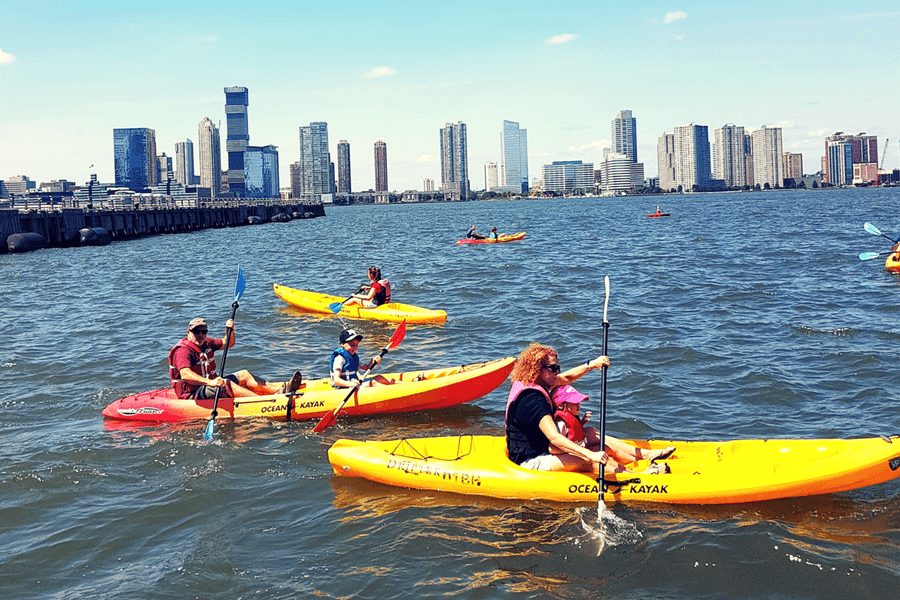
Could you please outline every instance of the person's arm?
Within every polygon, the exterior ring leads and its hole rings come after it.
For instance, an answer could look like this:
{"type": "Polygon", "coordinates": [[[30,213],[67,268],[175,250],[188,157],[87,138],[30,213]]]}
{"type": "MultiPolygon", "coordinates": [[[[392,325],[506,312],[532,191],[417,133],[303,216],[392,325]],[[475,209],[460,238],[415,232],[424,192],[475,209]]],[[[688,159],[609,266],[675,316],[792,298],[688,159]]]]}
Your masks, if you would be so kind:
{"type": "Polygon", "coordinates": [[[226,380],[222,377],[218,377],[211,379],[206,378],[196,373],[189,367],[184,367],[179,370],[179,374],[182,380],[202,385],[214,387],[220,387],[226,384],[226,380]]]}
{"type": "Polygon", "coordinates": [[[599,369],[604,366],[609,367],[610,363],[608,356],[601,356],[585,363],[574,367],[559,375],[558,380],[559,385],[564,385],[573,383],[594,369],[599,369]]]}
{"type": "Polygon", "coordinates": [[[366,293],[357,294],[353,294],[352,296],[361,300],[370,301],[375,297],[376,291],[374,286],[368,286],[366,293]]]}
{"type": "Polygon", "coordinates": [[[233,347],[235,343],[236,337],[234,326],[234,322],[232,319],[228,319],[225,324],[226,328],[226,334],[222,341],[223,343],[223,348],[226,344],[228,348],[233,347]]]}
{"type": "Polygon", "coordinates": [[[556,424],[551,415],[545,415],[539,422],[539,428],[551,444],[571,455],[577,456],[589,462],[606,464],[609,456],[604,452],[594,452],[573,442],[559,432],[556,424]]]}

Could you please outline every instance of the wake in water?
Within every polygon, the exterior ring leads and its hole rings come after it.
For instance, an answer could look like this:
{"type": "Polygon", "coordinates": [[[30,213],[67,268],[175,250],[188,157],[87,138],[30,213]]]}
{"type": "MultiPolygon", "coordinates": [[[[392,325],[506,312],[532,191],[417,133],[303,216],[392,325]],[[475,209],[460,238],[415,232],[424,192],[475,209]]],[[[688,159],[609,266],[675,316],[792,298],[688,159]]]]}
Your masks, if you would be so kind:
{"type": "Polygon", "coordinates": [[[635,524],[619,517],[608,508],[597,508],[580,508],[576,510],[583,528],[587,534],[587,539],[597,542],[597,557],[608,547],[636,544],[644,537],[635,524]]]}

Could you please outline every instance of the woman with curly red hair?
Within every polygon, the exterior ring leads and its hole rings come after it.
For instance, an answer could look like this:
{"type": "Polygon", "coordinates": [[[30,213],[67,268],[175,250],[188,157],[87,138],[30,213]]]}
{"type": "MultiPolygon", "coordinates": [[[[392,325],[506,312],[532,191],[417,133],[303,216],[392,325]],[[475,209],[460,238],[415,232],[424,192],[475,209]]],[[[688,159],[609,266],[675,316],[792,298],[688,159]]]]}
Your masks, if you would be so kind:
{"type": "MultiPolygon", "coordinates": [[[[592,370],[610,366],[608,356],[601,356],[562,373],[556,350],[549,346],[533,343],[521,353],[511,374],[512,384],[506,407],[506,428],[507,450],[510,459],[524,468],[549,471],[599,471],[599,464],[603,463],[611,471],[626,470],[610,456],[607,451],[615,457],[629,462],[641,456],[640,450],[608,436],[606,448],[594,450],[574,442],[560,432],[554,419],[553,394],[557,387],[573,383],[592,370]],[[563,452],[558,454],[550,453],[551,444],[563,452]]],[[[654,465],[655,470],[662,470],[666,465],[654,465]]]]}

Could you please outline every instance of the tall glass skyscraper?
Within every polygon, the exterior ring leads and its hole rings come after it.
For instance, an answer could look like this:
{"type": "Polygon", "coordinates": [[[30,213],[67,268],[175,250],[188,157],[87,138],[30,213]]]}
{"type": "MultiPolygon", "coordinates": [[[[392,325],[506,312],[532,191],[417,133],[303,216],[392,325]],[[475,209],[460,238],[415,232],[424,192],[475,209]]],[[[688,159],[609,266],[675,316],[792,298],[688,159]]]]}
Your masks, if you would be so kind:
{"type": "Polygon", "coordinates": [[[375,141],[374,148],[375,176],[375,192],[388,192],[388,186],[387,153],[386,144],[383,140],[375,141]]]}
{"type": "Polygon", "coordinates": [[[139,191],[149,188],[157,183],[156,143],[154,130],[147,128],[115,128],[114,133],[114,158],[115,182],[117,186],[124,186],[135,191],[139,191]]]}
{"type": "Polygon", "coordinates": [[[234,196],[244,196],[244,152],[249,143],[248,111],[249,99],[248,88],[239,86],[223,88],[226,98],[225,110],[227,122],[227,130],[226,149],[228,157],[228,170],[227,179],[229,192],[234,196]]]}
{"type": "Polygon", "coordinates": [[[337,173],[338,177],[337,186],[337,193],[352,193],[350,153],[350,144],[345,140],[340,140],[337,145],[337,173]]]}
{"type": "Polygon", "coordinates": [[[211,197],[215,198],[221,195],[221,150],[219,128],[206,116],[198,125],[200,185],[211,189],[211,197]]]}
{"type": "Polygon", "coordinates": [[[708,139],[708,126],[689,124],[674,128],[674,166],[675,184],[682,187],[682,191],[693,191],[695,186],[701,191],[710,185],[711,174],[710,147],[708,139]]]}
{"type": "Polygon", "coordinates": [[[442,189],[445,196],[451,200],[468,200],[470,187],[468,176],[468,167],[466,125],[460,121],[456,123],[448,123],[440,131],[442,189]]]}
{"type": "Polygon", "coordinates": [[[181,142],[176,142],[175,147],[175,180],[185,186],[194,185],[194,158],[193,143],[189,138],[181,142]]]}
{"type": "Polygon", "coordinates": [[[611,131],[613,143],[615,153],[623,154],[630,159],[632,163],[637,163],[636,120],[632,115],[632,110],[623,110],[618,113],[613,120],[611,126],[611,131]]]}
{"type": "Polygon", "coordinates": [[[528,191],[527,130],[520,128],[518,122],[504,120],[501,136],[501,148],[500,183],[507,191],[513,191],[519,193],[524,193],[528,191]]]}
{"type": "Polygon", "coordinates": [[[256,198],[278,198],[280,189],[277,147],[273,145],[261,146],[246,146],[244,153],[244,172],[245,178],[244,185],[245,197],[256,198]]]}
{"type": "Polygon", "coordinates": [[[328,131],[326,122],[313,122],[306,126],[300,126],[299,131],[300,153],[300,181],[302,194],[327,194],[331,192],[330,157],[328,146],[328,131]]]}

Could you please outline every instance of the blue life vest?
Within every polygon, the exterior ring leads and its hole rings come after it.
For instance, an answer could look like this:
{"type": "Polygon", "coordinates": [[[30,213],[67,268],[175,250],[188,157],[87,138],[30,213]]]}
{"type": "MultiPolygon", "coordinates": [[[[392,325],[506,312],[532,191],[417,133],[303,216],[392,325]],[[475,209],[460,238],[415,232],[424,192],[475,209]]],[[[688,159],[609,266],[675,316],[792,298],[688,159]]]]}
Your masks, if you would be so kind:
{"type": "Polygon", "coordinates": [[[344,348],[339,346],[332,353],[330,358],[329,371],[333,384],[333,371],[334,361],[337,356],[343,357],[344,361],[344,366],[339,376],[345,380],[357,380],[360,361],[359,354],[352,354],[344,348]]]}

